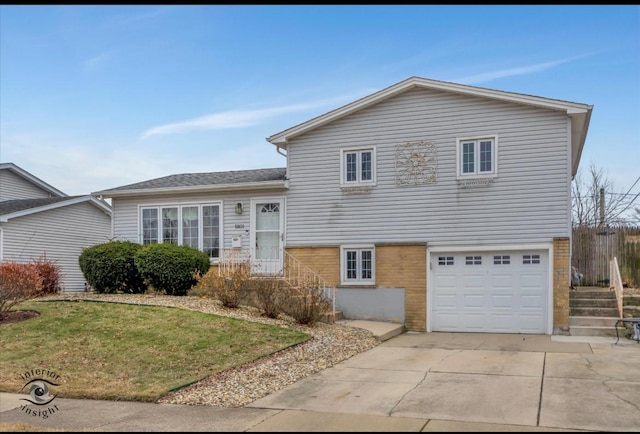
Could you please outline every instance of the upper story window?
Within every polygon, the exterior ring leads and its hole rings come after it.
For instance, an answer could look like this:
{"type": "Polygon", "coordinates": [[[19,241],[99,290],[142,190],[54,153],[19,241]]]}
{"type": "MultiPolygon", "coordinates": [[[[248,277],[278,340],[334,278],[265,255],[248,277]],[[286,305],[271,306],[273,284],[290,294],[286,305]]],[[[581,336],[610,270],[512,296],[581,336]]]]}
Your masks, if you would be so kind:
{"type": "Polygon", "coordinates": [[[344,285],[354,284],[355,285],[372,285],[376,282],[374,277],[375,263],[374,246],[344,246],[341,250],[341,260],[342,264],[341,283],[344,285]]]}
{"type": "Polygon", "coordinates": [[[487,137],[485,138],[458,139],[457,144],[457,172],[458,178],[473,177],[495,177],[497,174],[497,137],[487,137]]]}
{"type": "Polygon", "coordinates": [[[141,231],[141,241],[143,245],[158,243],[167,243],[190,246],[203,251],[208,254],[211,259],[219,259],[221,234],[220,204],[191,204],[182,206],[172,205],[145,207],[141,208],[141,231]]]}
{"type": "Polygon", "coordinates": [[[374,146],[369,148],[347,149],[341,150],[341,186],[352,186],[371,185],[375,184],[375,167],[376,165],[375,150],[374,146]]]}

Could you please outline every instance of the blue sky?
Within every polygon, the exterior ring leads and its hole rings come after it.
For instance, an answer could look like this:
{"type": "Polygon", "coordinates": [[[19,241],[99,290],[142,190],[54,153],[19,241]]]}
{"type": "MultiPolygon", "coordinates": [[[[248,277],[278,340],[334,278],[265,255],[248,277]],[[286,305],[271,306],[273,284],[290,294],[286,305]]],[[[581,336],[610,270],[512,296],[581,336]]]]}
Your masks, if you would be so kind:
{"type": "Polygon", "coordinates": [[[593,163],[611,179],[618,193],[638,194],[640,186],[640,134],[640,6],[600,6],[254,6],[193,5],[189,6],[0,6],[0,11],[0,162],[12,162],[69,195],[83,194],[177,173],[235,170],[285,166],[285,160],[265,138],[414,75],[429,78],[594,105],[593,115],[581,162],[583,172],[593,163]]]}

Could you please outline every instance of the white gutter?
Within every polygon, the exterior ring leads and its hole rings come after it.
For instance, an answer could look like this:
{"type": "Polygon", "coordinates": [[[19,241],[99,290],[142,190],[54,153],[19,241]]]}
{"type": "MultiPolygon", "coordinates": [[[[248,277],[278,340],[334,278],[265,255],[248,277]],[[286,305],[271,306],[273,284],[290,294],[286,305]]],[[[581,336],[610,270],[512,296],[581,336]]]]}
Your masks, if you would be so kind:
{"type": "Polygon", "coordinates": [[[277,181],[271,181],[250,183],[234,184],[203,185],[195,186],[186,186],[159,188],[149,188],[122,190],[108,190],[96,192],[91,194],[102,196],[109,198],[118,197],[139,196],[153,194],[162,195],[180,193],[222,192],[227,191],[231,192],[235,191],[250,190],[262,190],[278,188],[288,189],[288,180],[279,180],[277,181]]]}

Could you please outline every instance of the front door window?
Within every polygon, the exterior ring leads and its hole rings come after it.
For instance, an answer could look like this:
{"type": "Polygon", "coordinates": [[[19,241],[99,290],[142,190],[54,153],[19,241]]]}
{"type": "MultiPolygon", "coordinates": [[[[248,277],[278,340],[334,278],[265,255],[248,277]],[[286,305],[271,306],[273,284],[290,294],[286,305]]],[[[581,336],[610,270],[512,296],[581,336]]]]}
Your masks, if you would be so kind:
{"type": "Polygon", "coordinates": [[[282,244],[282,230],[281,207],[280,202],[269,202],[267,203],[256,203],[255,208],[256,217],[254,258],[258,272],[266,274],[277,274],[281,272],[282,244]]]}

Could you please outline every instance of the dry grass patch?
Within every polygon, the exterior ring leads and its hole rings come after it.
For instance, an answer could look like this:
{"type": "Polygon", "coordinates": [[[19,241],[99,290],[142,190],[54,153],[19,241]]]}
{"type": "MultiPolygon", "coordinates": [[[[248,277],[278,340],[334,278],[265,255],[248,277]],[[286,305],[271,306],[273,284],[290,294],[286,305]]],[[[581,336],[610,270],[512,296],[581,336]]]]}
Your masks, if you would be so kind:
{"type": "Polygon", "coordinates": [[[23,388],[25,381],[20,375],[37,368],[53,371],[60,375],[59,384],[52,393],[59,397],[122,400],[155,401],[167,393],[217,373],[260,358],[309,339],[309,335],[289,328],[263,324],[178,308],[88,301],[32,301],[21,304],[19,308],[40,311],[39,317],[11,324],[0,324],[0,337],[2,344],[0,355],[0,391],[14,393],[27,393],[23,388]]]}

